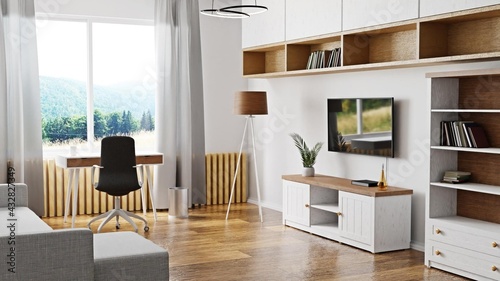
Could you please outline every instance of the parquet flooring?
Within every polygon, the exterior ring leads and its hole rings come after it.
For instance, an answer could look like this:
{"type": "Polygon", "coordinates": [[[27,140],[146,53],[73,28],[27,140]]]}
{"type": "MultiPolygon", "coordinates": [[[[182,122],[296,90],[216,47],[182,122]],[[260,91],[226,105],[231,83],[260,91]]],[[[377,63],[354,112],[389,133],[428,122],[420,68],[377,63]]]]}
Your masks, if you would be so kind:
{"type": "MultiPolygon", "coordinates": [[[[158,221],[154,222],[152,213],[148,212],[147,216],[150,229],[146,234],[141,228],[143,224],[139,222],[139,233],[169,251],[170,280],[288,280],[359,280],[427,280],[431,281],[468,280],[436,269],[428,269],[423,265],[424,253],[414,250],[407,250],[378,254],[374,254],[292,228],[283,226],[281,212],[263,208],[264,224],[259,221],[258,209],[255,204],[232,204],[228,222],[225,218],[227,205],[197,206],[189,211],[189,218],[185,219],[168,217],[167,211],[158,213],[158,221]]],[[[71,227],[71,222],[63,223],[63,217],[43,218],[51,226],[55,229],[71,227]]],[[[133,230],[126,221],[122,221],[122,229],[116,230],[112,222],[103,228],[103,232],[133,230]]],[[[77,219],[77,227],[85,227],[91,216],[79,215],[77,219]]],[[[99,221],[91,227],[96,232],[99,221]]]]}

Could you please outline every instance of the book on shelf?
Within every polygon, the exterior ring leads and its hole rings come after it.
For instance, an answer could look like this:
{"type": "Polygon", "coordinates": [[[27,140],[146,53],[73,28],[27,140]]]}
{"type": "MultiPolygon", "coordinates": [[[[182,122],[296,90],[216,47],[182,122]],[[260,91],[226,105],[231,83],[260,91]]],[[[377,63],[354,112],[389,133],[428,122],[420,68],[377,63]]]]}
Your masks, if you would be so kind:
{"type": "Polygon", "coordinates": [[[484,130],[481,126],[473,121],[441,121],[440,128],[440,145],[444,146],[467,147],[476,148],[480,148],[489,147],[489,143],[484,130]]]}
{"type": "Polygon", "coordinates": [[[451,183],[462,183],[467,182],[470,180],[471,174],[470,172],[462,171],[445,171],[443,177],[442,182],[451,183]]]}
{"type": "Polygon", "coordinates": [[[485,132],[483,128],[479,126],[474,126],[476,127],[469,127],[468,129],[470,133],[474,147],[479,148],[484,148],[489,147],[489,143],[485,132]]]}
{"type": "Polygon", "coordinates": [[[362,179],[364,180],[353,180],[352,179],[351,184],[354,185],[369,187],[375,187],[379,184],[378,183],[377,181],[362,179]]]}

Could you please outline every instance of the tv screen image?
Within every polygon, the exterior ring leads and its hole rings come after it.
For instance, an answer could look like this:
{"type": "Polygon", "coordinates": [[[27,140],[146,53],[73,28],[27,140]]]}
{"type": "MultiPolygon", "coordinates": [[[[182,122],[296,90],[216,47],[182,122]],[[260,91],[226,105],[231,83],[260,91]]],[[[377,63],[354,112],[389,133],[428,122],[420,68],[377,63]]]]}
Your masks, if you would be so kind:
{"type": "Polygon", "coordinates": [[[330,98],[327,103],[328,149],[330,151],[387,157],[394,157],[394,98],[390,97],[383,97],[381,98],[330,98]]]}

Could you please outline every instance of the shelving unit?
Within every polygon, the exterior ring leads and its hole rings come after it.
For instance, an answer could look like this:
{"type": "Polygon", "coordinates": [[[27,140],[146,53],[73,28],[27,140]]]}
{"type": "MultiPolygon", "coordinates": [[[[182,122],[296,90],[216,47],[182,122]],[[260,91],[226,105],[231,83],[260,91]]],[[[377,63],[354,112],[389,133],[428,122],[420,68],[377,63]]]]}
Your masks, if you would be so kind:
{"type": "Polygon", "coordinates": [[[313,177],[304,177],[297,175],[283,175],[284,201],[283,224],[350,245],[375,253],[409,248],[410,239],[411,203],[412,190],[393,187],[388,187],[388,191],[380,191],[376,188],[361,187],[352,184],[348,179],[317,175],[313,177]]]}
{"type": "Polygon", "coordinates": [[[486,7],[428,17],[354,30],[284,42],[277,44],[248,48],[243,50],[243,76],[250,78],[268,78],[356,71],[405,67],[471,60],[491,60],[500,58],[500,5],[486,7]],[[330,50],[339,46],[342,50],[341,66],[321,69],[306,69],[308,56],[315,50],[330,50]]]}
{"type": "Polygon", "coordinates": [[[430,79],[431,111],[430,183],[426,203],[427,208],[426,231],[426,245],[425,262],[427,266],[438,268],[478,280],[500,280],[500,179],[497,174],[500,161],[500,69],[485,70],[439,73],[433,73],[426,75],[430,79]],[[491,148],[472,148],[440,146],[440,122],[451,120],[471,120],[481,125],[486,131],[491,148]],[[470,182],[459,184],[441,183],[443,173],[448,170],[470,171],[472,175],[470,182]]]}

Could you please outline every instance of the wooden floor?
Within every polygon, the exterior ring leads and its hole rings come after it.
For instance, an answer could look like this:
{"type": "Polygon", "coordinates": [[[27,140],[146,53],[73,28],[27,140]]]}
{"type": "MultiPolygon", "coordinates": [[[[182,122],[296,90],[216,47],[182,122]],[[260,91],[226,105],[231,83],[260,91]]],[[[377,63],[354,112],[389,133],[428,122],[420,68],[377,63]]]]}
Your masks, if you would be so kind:
{"type": "MultiPolygon", "coordinates": [[[[411,250],[398,251],[380,254],[374,254],[313,235],[282,225],[281,213],[270,209],[263,209],[264,223],[260,223],[257,205],[243,204],[232,204],[229,220],[225,221],[226,205],[200,206],[189,210],[189,219],[169,218],[167,212],[158,212],[158,221],[154,222],[152,213],[147,214],[150,231],[145,233],[141,222],[139,233],[169,251],[170,280],[318,280],[398,280],[431,280],[435,281],[456,280],[468,280],[436,269],[427,269],[423,264],[424,256],[422,252],[411,250]]],[[[43,219],[55,229],[72,227],[70,223],[63,223],[62,217],[43,219]]],[[[102,232],[133,230],[126,221],[122,221],[122,228],[117,231],[111,222],[104,228],[102,232]]],[[[77,216],[77,227],[85,227],[91,216],[77,216]]],[[[95,233],[99,222],[91,227],[95,233]]]]}

